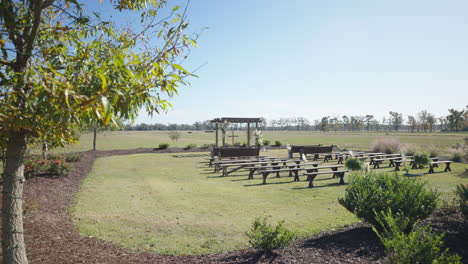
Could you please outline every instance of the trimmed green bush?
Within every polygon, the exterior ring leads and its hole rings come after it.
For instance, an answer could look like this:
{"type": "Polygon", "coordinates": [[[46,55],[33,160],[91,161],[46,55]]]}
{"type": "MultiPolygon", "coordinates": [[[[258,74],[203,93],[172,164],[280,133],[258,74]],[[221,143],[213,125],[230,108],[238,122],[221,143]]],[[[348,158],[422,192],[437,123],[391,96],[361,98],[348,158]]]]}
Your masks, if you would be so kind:
{"type": "MultiPolygon", "coordinates": [[[[364,175],[355,175],[351,177],[351,181],[346,189],[344,198],[338,198],[339,203],[356,216],[366,221],[379,230],[383,230],[376,218],[376,212],[385,212],[389,210],[409,219],[413,223],[430,215],[436,207],[438,194],[435,190],[431,190],[427,188],[427,183],[418,179],[413,179],[392,174],[382,173],[372,173],[364,175]]],[[[410,230],[412,226],[407,226],[406,230],[410,230]]]]}
{"type": "Polygon", "coordinates": [[[158,149],[166,149],[170,146],[169,145],[168,143],[160,143],[158,147],[160,148],[158,149]]]}
{"type": "Polygon", "coordinates": [[[427,165],[431,162],[431,160],[428,153],[424,152],[418,152],[414,154],[413,159],[414,166],[421,168],[427,165]]]}
{"type": "Polygon", "coordinates": [[[363,169],[363,163],[361,159],[357,158],[348,158],[350,159],[346,160],[345,166],[350,170],[354,171],[358,171],[363,169]]]}
{"type": "Polygon", "coordinates": [[[191,143],[193,144],[189,144],[184,148],[187,149],[196,148],[197,146],[198,145],[191,143]]]}
{"type": "Polygon", "coordinates": [[[280,140],[276,140],[274,146],[277,146],[278,147],[282,145],[282,142],[280,140]]]}
{"type": "Polygon", "coordinates": [[[467,218],[468,220],[468,184],[465,185],[461,184],[459,185],[457,185],[456,193],[458,200],[460,209],[466,220],[467,218]]]}
{"type": "Polygon", "coordinates": [[[448,255],[448,249],[442,251],[443,240],[444,234],[439,235],[435,234],[429,226],[419,226],[417,222],[407,235],[404,231],[405,227],[409,224],[410,219],[402,216],[393,216],[392,211],[386,213],[378,214],[377,219],[381,226],[385,227],[383,232],[373,228],[383,244],[390,263],[394,264],[423,263],[445,264],[446,263],[460,263],[461,258],[457,255],[448,255]]]}
{"type": "Polygon", "coordinates": [[[268,217],[264,217],[255,219],[251,226],[250,230],[245,233],[249,240],[251,246],[259,250],[268,252],[288,244],[296,237],[295,233],[289,230],[283,226],[284,222],[285,221],[281,221],[274,227],[268,223],[268,217]]]}
{"type": "Polygon", "coordinates": [[[451,160],[455,162],[461,162],[463,158],[463,154],[461,152],[455,151],[457,152],[453,152],[452,157],[452,159],[451,160]]]}
{"type": "Polygon", "coordinates": [[[268,146],[271,142],[271,141],[267,139],[263,139],[263,144],[264,146],[268,146]]]}
{"type": "Polygon", "coordinates": [[[80,155],[78,153],[74,152],[68,152],[64,154],[64,158],[66,162],[76,162],[80,160],[80,155]]]}

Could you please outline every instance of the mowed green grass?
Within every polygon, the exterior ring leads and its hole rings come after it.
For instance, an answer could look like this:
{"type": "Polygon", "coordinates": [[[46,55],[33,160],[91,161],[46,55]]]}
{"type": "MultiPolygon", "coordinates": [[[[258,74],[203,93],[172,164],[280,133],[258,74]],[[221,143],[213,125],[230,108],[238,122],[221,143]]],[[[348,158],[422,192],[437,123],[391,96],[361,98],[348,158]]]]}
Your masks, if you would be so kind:
{"type": "MultiPolygon", "coordinates": [[[[135,251],[147,251],[160,254],[183,255],[193,255],[219,253],[249,247],[244,233],[256,217],[271,216],[272,223],[285,219],[285,225],[303,236],[335,228],[358,221],[355,217],[338,204],[337,199],[343,196],[346,186],[340,185],[328,175],[316,178],[314,189],[305,188],[308,182],[293,182],[291,177],[269,178],[267,185],[262,185],[258,174],[254,180],[247,180],[246,170],[227,177],[220,177],[200,162],[206,159],[201,157],[191,158],[177,158],[170,154],[138,154],[140,155],[116,156],[98,159],[91,173],[83,182],[72,209],[72,216],[82,235],[95,237],[117,244],[135,251]]],[[[445,196],[450,196],[458,183],[468,183],[468,179],[461,174],[468,166],[464,164],[453,164],[453,173],[437,173],[421,177],[427,180],[445,196]]],[[[285,156],[285,150],[279,151],[267,151],[268,156],[285,156]]]]}
{"type": "MultiPolygon", "coordinates": [[[[453,133],[449,134],[443,133],[391,133],[387,135],[383,133],[328,133],[295,131],[263,131],[263,137],[272,141],[279,140],[284,144],[337,144],[344,148],[366,150],[371,149],[374,142],[379,139],[386,138],[392,138],[398,140],[402,143],[413,144],[425,150],[434,147],[440,149],[442,153],[447,153],[448,148],[458,143],[463,143],[465,137],[468,137],[468,133],[453,133]]],[[[193,131],[191,134],[186,131],[180,131],[181,138],[176,142],[170,140],[168,131],[116,131],[99,133],[97,137],[97,149],[102,150],[143,148],[152,148],[157,147],[161,143],[169,143],[171,147],[184,147],[190,144],[196,144],[200,146],[203,144],[213,144],[215,141],[215,134],[198,131],[193,131]]],[[[84,151],[92,149],[92,133],[81,135],[79,143],[68,147],[67,150],[78,151],[84,151]]],[[[235,131],[236,136],[235,142],[246,142],[246,131],[235,131]]],[[[232,143],[231,138],[227,138],[226,143],[232,143]]],[[[252,144],[254,141],[254,137],[252,137],[252,144]]]]}

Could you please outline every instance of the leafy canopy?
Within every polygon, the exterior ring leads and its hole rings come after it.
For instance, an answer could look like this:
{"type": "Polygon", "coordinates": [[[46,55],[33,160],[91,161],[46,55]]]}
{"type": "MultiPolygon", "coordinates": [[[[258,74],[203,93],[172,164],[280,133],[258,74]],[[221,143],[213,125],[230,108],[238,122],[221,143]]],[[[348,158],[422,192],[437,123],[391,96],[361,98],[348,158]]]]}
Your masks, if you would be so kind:
{"type": "Polygon", "coordinates": [[[184,58],[189,47],[196,45],[196,35],[188,36],[185,32],[188,24],[185,20],[185,11],[181,14],[178,7],[174,7],[168,16],[161,20],[156,19],[167,1],[121,0],[112,2],[118,11],[133,10],[140,14],[141,20],[137,30],[126,27],[119,27],[116,23],[102,19],[98,13],[88,14],[80,3],[74,0],[1,1],[0,18],[0,138],[6,138],[12,133],[22,133],[30,139],[35,138],[61,144],[74,141],[76,127],[91,122],[106,126],[118,118],[133,119],[142,106],[151,114],[166,110],[171,104],[163,98],[177,94],[177,88],[185,83],[184,78],[192,74],[175,62],[184,58]]]}

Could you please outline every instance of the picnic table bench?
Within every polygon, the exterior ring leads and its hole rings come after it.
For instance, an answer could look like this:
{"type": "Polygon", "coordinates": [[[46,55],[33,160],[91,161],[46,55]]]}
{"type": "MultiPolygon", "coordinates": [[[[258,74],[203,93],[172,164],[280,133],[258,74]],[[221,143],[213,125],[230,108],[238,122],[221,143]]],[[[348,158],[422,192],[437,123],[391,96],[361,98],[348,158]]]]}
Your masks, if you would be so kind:
{"type": "Polygon", "coordinates": [[[439,166],[437,165],[440,164],[446,164],[446,166],[444,172],[451,171],[450,165],[452,161],[435,161],[429,164],[430,169],[429,167],[429,172],[427,173],[434,173],[434,168],[439,166]]]}
{"type": "Polygon", "coordinates": [[[326,174],[333,174],[333,178],[338,177],[340,178],[340,184],[345,184],[344,180],[344,176],[347,171],[348,173],[348,170],[337,170],[342,167],[344,166],[336,165],[334,166],[330,166],[316,167],[305,173],[308,177],[309,184],[308,186],[309,188],[313,188],[313,180],[317,177],[315,176],[326,174]],[[319,172],[320,169],[325,169],[327,168],[331,168],[331,171],[323,171],[319,172]]]}
{"type": "Polygon", "coordinates": [[[276,165],[280,163],[284,163],[284,164],[293,162],[297,164],[298,164],[303,161],[299,159],[267,159],[263,160],[249,162],[241,163],[234,163],[220,164],[219,167],[222,168],[222,176],[226,176],[231,173],[250,166],[261,165],[265,166],[269,164],[276,165]],[[236,167],[229,171],[228,170],[229,167],[236,167]]]}
{"type": "Polygon", "coordinates": [[[253,166],[245,167],[245,169],[249,169],[250,170],[248,179],[253,179],[253,176],[256,171],[263,170],[267,170],[269,169],[276,170],[277,176],[278,177],[280,177],[280,169],[285,169],[285,168],[289,169],[289,175],[287,176],[291,177],[295,168],[299,168],[302,166],[312,165],[314,166],[320,163],[315,162],[312,162],[300,163],[300,159],[299,161],[295,161],[295,164],[286,164],[289,162],[280,162],[276,163],[272,162],[269,162],[273,165],[269,165],[263,166],[264,165],[257,166],[253,166]],[[284,163],[282,165],[278,163],[280,163],[284,163]]]}
{"type": "Polygon", "coordinates": [[[308,172],[311,171],[321,163],[316,162],[318,163],[313,163],[303,166],[307,166],[311,165],[314,167],[302,167],[302,164],[298,164],[293,168],[286,168],[274,169],[258,170],[258,173],[262,174],[263,182],[263,184],[266,184],[266,180],[268,176],[270,173],[285,172],[292,172],[294,175],[294,181],[299,181],[299,171],[300,171],[304,170],[308,172]]]}
{"type": "Polygon", "coordinates": [[[395,165],[394,161],[400,159],[400,157],[395,157],[391,158],[377,158],[371,159],[371,161],[374,166],[373,168],[376,169],[376,168],[380,168],[380,165],[385,161],[389,161],[389,167],[394,167],[395,165]]]}
{"type": "MultiPolygon", "coordinates": [[[[415,165],[414,163],[414,159],[409,159],[401,160],[402,159],[393,161],[395,166],[395,171],[400,171],[400,166],[405,162],[409,162],[409,165],[412,166],[412,169],[417,169],[416,163],[415,165]]],[[[437,162],[439,158],[440,157],[434,157],[429,159],[433,160],[431,161],[433,162],[437,162]]],[[[435,167],[438,167],[437,163],[436,165],[435,163],[435,167]]],[[[414,157],[412,156],[406,156],[409,157],[414,157]]]]}

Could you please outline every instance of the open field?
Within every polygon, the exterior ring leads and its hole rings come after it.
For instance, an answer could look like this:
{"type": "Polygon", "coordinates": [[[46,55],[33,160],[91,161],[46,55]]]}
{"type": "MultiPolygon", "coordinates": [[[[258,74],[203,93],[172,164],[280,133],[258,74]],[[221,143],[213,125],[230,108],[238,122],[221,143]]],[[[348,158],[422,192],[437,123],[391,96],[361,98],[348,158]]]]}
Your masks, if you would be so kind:
{"type": "MultiPolygon", "coordinates": [[[[329,133],[294,131],[263,131],[263,137],[273,142],[276,140],[281,140],[283,144],[322,144],[326,145],[331,144],[337,144],[344,148],[366,150],[371,148],[374,141],[383,138],[393,138],[398,140],[402,143],[410,143],[425,149],[436,147],[443,153],[447,153],[450,146],[464,142],[464,138],[468,137],[468,133],[419,133],[391,133],[387,135],[384,133],[329,133]]],[[[98,134],[97,145],[97,149],[101,150],[145,148],[152,148],[156,147],[161,143],[170,143],[171,147],[184,147],[189,144],[196,144],[199,146],[203,144],[214,144],[214,133],[208,133],[194,130],[191,134],[186,131],[180,131],[181,136],[178,142],[173,142],[169,139],[167,131],[116,131],[114,132],[105,132],[98,134]]],[[[84,151],[92,149],[92,132],[81,136],[79,143],[68,147],[67,150],[78,151],[84,151]]],[[[246,131],[236,131],[237,138],[235,142],[246,142],[246,131]]],[[[231,139],[227,137],[226,142],[231,144],[231,139]]],[[[253,136],[251,141],[254,142],[253,136]]]]}
{"type": "MultiPolygon", "coordinates": [[[[337,203],[337,198],[343,196],[346,186],[338,185],[338,181],[327,176],[318,177],[314,182],[316,187],[312,189],[305,188],[308,182],[292,182],[292,178],[286,177],[277,178],[271,177],[268,185],[262,185],[258,174],[254,180],[247,180],[246,171],[226,177],[220,177],[200,163],[204,157],[177,158],[170,154],[140,154],[127,156],[116,156],[98,159],[91,173],[83,182],[72,209],[72,214],[74,221],[82,235],[95,237],[117,244],[135,251],[147,251],[163,254],[206,254],[226,251],[248,247],[244,234],[255,217],[270,215],[273,221],[286,220],[285,224],[303,236],[349,224],[358,220],[337,203]]],[[[468,165],[457,163],[452,166],[453,171],[448,173],[436,173],[417,178],[426,179],[446,197],[451,196],[456,185],[460,183],[468,183],[468,177],[462,174],[468,165]]],[[[285,150],[271,150],[266,153],[272,156],[285,156],[285,150]]],[[[427,169],[411,172],[427,172],[427,169]]]]}

